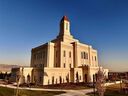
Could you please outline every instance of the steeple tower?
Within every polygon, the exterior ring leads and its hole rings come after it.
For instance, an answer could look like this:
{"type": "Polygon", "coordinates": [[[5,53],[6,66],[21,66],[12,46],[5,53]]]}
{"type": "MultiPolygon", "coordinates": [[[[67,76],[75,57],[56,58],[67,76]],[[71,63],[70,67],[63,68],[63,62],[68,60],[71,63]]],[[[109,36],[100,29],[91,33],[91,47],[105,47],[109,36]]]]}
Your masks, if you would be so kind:
{"type": "Polygon", "coordinates": [[[70,43],[74,41],[76,41],[73,37],[70,32],[70,22],[68,18],[66,17],[68,16],[63,16],[60,22],[60,26],[59,35],[57,36],[57,40],[58,39],[64,42],[69,42],[70,43]]]}
{"type": "Polygon", "coordinates": [[[70,36],[70,23],[68,18],[66,17],[68,16],[63,16],[60,22],[60,29],[59,36],[63,36],[66,35],[70,36]]]}

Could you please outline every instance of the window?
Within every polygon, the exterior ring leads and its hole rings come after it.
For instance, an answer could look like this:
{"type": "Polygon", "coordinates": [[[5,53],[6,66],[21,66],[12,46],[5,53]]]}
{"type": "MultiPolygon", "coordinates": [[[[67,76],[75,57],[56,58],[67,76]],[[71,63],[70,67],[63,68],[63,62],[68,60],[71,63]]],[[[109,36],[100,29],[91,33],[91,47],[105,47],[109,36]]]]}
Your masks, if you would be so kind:
{"type": "Polygon", "coordinates": [[[71,62],[69,65],[70,69],[71,67],[71,62]]]}
{"type": "Polygon", "coordinates": [[[37,82],[36,77],[35,75],[34,77],[34,82],[36,83],[37,82]]]}
{"type": "Polygon", "coordinates": [[[86,53],[84,51],[83,56],[84,54],[84,59],[86,59],[86,53]]]}
{"type": "Polygon", "coordinates": [[[36,59],[36,54],[34,54],[34,59],[36,59]]]}
{"type": "Polygon", "coordinates": [[[42,52],[40,52],[40,59],[42,59],[42,52]]]}
{"type": "Polygon", "coordinates": [[[84,59],[88,59],[88,54],[87,52],[85,57],[87,57],[84,59]]]}
{"type": "Polygon", "coordinates": [[[37,59],[39,59],[39,54],[37,52],[37,59]]]}
{"type": "Polygon", "coordinates": [[[68,23],[66,23],[66,30],[68,30],[68,23]]]}
{"type": "Polygon", "coordinates": [[[42,59],[42,52],[39,52],[38,55],[38,59],[42,59]]]}
{"type": "Polygon", "coordinates": [[[69,52],[69,58],[71,58],[71,52],[69,52]]]}
{"type": "Polygon", "coordinates": [[[80,79],[81,81],[81,76],[79,77],[80,79]]]}
{"type": "Polygon", "coordinates": [[[56,52],[56,58],[57,56],[57,50],[56,52]]]}
{"type": "Polygon", "coordinates": [[[66,67],[64,62],[64,69],[66,67]]]}
{"type": "Polygon", "coordinates": [[[81,57],[83,60],[83,52],[81,52],[81,57]]]}
{"type": "Polygon", "coordinates": [[[54,84],[54,76],[52,76],[52,84],[54,84]]]}
{"type": "Polygon", "coordinates": [[[42,77],[40,77],[39,80],[40,83],[42,81],[42,77]]]}
{"type": "Polygon", "coordinates": [[[45,50],[43,53],[43,58],[45,58],[45,50]]]}
{"type": "Polygon", "coordinates": [[[97,59],[95,55],[95,57],[95,62],[97,59]]]}
{"type": "Polygon", "coordinates": [[[88,53],[84,52],[82,54],[82,58],[87,59],[88,59],[88,53]]]}
{"type": "Polygon", "coordinates": [[[28,73],[27,78],[27,83],[30,83],[30,75],[28,73]]]}
{"type": "Polygon", "coordinates": [[[66,51],[64,49],[63,56],[64,57],[66,57],[66,51]]]}

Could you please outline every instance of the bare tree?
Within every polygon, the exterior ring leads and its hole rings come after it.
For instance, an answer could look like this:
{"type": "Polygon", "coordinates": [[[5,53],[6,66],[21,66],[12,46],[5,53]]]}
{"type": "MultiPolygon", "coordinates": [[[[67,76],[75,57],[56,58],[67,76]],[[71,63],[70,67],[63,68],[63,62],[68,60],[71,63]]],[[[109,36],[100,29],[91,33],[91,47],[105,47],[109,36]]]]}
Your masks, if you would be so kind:
{"type": "Polygon", "coordinates": [[[17,85],[16,92],[16,96],[20,95],[19,94],[19,84],[20,78],[21,76],[20,71],[19,69],[16,73],[16,79],[17,85]]]}
{"type": "Polygon", "coordinates": [[[96,88],[99,95],[100,96],[104,96],[105,88],[105,75],[102,69],[100,67],[99,70],[97,74],[96,88]]]}
{"type": "Polygon", "coordinates": [[[23,69],[24,69],[23,67],[21,71],[20,72],[20,67],[19,69],[16,73],[16,79],[17,85],[16,92],[16,96],[19,96],[20,95],[19,88],[20,83],[23,83],[24,82],[23,69]]]}

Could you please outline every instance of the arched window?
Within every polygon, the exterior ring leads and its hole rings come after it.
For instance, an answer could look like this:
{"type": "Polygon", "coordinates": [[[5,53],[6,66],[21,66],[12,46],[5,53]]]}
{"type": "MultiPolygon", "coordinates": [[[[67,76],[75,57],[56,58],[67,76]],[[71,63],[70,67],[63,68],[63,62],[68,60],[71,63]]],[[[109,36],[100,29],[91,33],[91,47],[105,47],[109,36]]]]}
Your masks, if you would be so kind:
{"type": "Polygon", "coordinates": [[[27,78],[27,83],[30,83],[30,75],[28,73],[27,78]]]}
{"type": "Polygon", "coordinates": [[[54,76],[52,76],[52,84],[54,84],[54,76]]]}

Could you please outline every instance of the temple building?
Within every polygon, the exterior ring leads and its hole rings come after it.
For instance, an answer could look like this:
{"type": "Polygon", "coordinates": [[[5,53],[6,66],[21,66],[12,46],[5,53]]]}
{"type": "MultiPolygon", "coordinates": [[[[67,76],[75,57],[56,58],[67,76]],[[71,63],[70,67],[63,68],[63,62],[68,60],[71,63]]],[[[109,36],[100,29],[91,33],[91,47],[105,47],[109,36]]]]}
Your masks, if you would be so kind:
{"type": "Polygon", "coordinates": [[[45,85],[54,84],[58,84],[72,82],[74,83],[79,82],[92,82],[93,80],[93,74],[95,74],[97,73],[99,68],[98,61],[97,50],[96,50],[90,45],[80,43],[80,41],[76,39],[71,35],[70,28],[70,23],[69,19],[65,16],[63,16],[60,22],[60,28],[58,36],[54,39],[49,42],[46,43],[35,48],[32,48],[31,53],[31,62],[30,67],[26,68],[27,67],[22,67],[15,69],[17,68],[12,69],[12,76],[15,76],[16,78],[16,70],[19,70],[20,77],[23,77],[19,79],[21,83],[26,82],[30,82],[45,85]]]}

